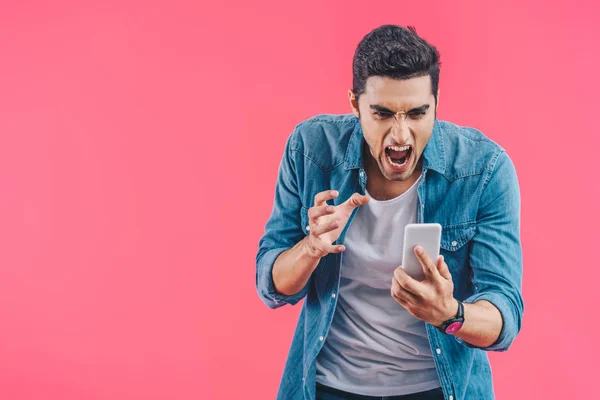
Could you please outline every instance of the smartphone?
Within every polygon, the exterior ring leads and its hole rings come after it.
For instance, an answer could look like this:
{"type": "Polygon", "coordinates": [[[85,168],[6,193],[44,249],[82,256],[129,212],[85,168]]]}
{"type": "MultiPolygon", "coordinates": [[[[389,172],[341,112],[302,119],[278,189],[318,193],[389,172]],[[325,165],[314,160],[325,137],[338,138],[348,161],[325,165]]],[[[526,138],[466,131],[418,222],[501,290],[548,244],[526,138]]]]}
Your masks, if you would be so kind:
{"type": "Polygon", "coordinates": [[[439,256],[440,249],[442,226],[437,223],[424,223],[420,224],[408,224],[405,228],[402,267],[408,275],[415,279],[420,281],[424,280],[424,274],[422,266],[414,252],[414,247],[418,245],[424,248],[425,251],[433,262],[436,263],[439,256]]]}

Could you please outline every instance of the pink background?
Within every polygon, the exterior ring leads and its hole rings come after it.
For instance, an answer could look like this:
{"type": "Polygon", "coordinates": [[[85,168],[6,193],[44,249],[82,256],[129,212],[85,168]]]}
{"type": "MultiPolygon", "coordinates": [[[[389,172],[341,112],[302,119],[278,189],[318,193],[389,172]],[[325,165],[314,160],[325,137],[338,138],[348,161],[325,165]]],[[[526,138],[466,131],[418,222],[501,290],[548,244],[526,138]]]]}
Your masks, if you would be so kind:
{"type": "Polygon", "coordinates": [[[274,399],[300,306],[271,311],[261,303],[255,291],[255,252],[271,205],[277,170],[285,140],[296,123],[318,113],[347,113],[353,51],[364,34],[382,23],[411,24],[442,52],[440,118],[479,128],[504,146],[516,164],[522,191],[525,313],[523,331],[508,353],[490,354],[498,399],[590,399],[597,390],[599,275],[598,255],[600,187],[597,171],[599,146],[598,117],[599,8],[596,2],[508,1],[496,6],[481,1],[401,2],[397,1],[259,2],[96,2],[95,6],[79,2],[3,1],[0,16],[0,399],[274,399]]]}

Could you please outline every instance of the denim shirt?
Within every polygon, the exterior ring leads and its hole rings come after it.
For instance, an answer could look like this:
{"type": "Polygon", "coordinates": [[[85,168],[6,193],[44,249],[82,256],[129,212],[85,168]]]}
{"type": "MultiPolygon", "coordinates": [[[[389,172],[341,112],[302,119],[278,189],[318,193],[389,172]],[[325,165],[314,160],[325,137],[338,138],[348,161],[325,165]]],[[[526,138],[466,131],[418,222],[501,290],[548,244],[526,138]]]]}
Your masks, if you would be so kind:
{"type": "MultiPolygon", "coordinates": [[[[494,399],[492,376],[487,351],[506,351],[520,331],[524,305],[521,292],[522,270],[522,254],[520,240],[520,193],[514,165],[504,150],[477,130],[442,121],[436,119],[432,135],[423,152],[422,180],[418,187],[419,204],[416,217],[420,223],[436,222],[442,225],[441,251],[452,275],[454,286],[454,297],[468,303],[485,300],[495,305],[501,313],[503,323],[500,335],[494,344],[486,348],[475,347],[455,336],[444,334],[426,322],[426,329],[445,400],[494,399]]],[[[315,399],[316,358],[324,343],[335,312],[339,287],[342,254],[329,254],[321,259],[305,287],[297,294],[289,296],[275,292],[271,270],[277,257],[308,235],[308,209],[313,206],[314,196],[321,191],[333,189],[339,191],[339,196],[328,204],[339,205],[356,192],[365,193],[367,179],[362,160],[363,135],[359,120],[353,114],[339,115],[324,114],[313,117],[297,125],[289,137],[279,169],[272,211],[260,240],[256,261],[256,284],[258,295],[267,306],[274,309],[287,304],[296,304],[305,297],[281,381],[277,399],[315,399]]],[[[346,233],[357,210],[355,209],[336,243],[343,244],[346,233]]]]}

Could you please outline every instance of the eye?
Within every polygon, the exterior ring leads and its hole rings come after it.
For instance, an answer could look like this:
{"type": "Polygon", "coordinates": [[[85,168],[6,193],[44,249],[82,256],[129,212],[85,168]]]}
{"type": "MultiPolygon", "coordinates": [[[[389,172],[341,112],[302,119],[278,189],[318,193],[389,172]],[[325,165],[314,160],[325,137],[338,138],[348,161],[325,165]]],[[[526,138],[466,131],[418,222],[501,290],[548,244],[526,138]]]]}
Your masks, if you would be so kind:
{"type": "Polygon", "coordinates": [[[420,111],[416,112],[413,112],[409,114],[409,117],[412,119],[421,119],[426,113],[426,111],[420,111]]]}
{"type": "Polygon", "coordinates": [[[378,111],[375,111],[373,114],[378,117],[383,119],[388,118],[392,116],[392,114],[378,111]]]}

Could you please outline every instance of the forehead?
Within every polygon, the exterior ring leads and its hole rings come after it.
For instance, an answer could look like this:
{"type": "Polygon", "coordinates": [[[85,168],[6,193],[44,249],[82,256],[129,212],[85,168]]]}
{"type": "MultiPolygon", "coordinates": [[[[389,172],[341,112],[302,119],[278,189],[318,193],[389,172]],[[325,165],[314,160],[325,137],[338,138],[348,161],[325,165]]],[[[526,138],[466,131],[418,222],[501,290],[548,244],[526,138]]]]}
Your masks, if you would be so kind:
{"type": "Polygon", "coordinates": [[[387,77],[377,76],[372,76],[367,79],[363,95],[368,104],[376,104],[393,109],[403,109],[407,107],[417,107],[428,103],[433,100],[433,96],[431,92],[431,80],[429,75],[407,79],[395,79],[387,77]]]}

